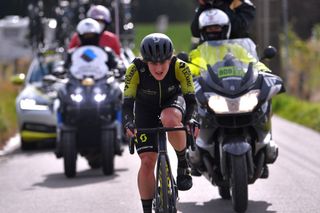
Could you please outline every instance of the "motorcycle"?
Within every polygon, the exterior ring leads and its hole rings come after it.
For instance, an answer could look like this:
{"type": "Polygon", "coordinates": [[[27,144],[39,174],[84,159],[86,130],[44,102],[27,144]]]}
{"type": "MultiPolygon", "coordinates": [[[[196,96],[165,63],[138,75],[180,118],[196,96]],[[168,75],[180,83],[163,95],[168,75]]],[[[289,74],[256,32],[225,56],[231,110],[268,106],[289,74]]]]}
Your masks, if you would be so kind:
{"type": "Polygon", "coordinates": [[[119,121],[121,117],[121,111],[122,91],[120,90],[119,83],[115,78],[114,72],[107,67],[106,63],[108,56],[101,48],[94,46],[84,46],[76,49],[71,58],[71,65],[69,71],[69,81],[58,93],[57,115],[58,119],[58,145],[61,150],[61,153],[64,160],[64,172],[67,177],[74,177],[76,174],[76,162],[78,153],[86,158],[91,168],[98,168],[102,166],[103,174],[108,175],[113,174],[114,170],[114,158],[121,140],[122,134],[121,124],[119,121]]]}
{"type": "Polygon", "coordinates": [[[267,178],[263,176],[265,165],[274,163],[278,155],[278,148],[272,139],[271,130],[271,117],[272,113],[271,104],[272,97],[285,91],[282,79],[272,73],[260,71],[257,67],[257,61],[275,56],[276,50],[272,47],[266,48],[263,57],[258,59],[254,43],[249,39],[236,39],[232,40],[214,41],[207,42],[200,55],[215,57],[223,52],[217,50],[218,46],[226,48],[226,52],[221,61],[209,61],[205,72],[195,81],[196,95],[199,105],[199,116],[201,124],[201,131],[196,143],[195,151],[189,150],[189,161],[193,169],[207,178],[212,185],[217,186],[220,196],[224,199],[232,199],[233,209],[237,212],[245,212],[248,204],[248,184],[252,184],[259,178],[267,178]],[[235,49],[231,48],[232,44],[244,48],[250,56],[256,60],[249,62],[238,57],[240,48],[235,49]]]}

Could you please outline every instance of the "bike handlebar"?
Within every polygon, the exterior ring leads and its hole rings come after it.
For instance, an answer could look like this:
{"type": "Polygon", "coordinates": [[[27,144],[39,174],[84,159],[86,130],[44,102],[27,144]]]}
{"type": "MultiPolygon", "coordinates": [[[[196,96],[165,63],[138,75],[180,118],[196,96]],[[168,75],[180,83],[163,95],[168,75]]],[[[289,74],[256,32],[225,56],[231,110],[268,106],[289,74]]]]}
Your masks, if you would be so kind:
{"type": "MultiPolygon", "coordinates": [[[[190,147],[194,152],[195,148],[194,143],[194,137],[193,132],[192,130],[190,135],[186,126],[181,126],[183,127],[164,127],[146,128],[138,128],[135,130],[143,132],[150,132],[148,133],[155,132],[165,132],[180,131],[184,131],[186,132],[187,142],[187,147],[190,147]]],[[[129,150],[130,154],[134,154],[134,138],[136,138],[136,136],[131,138],[130,137],[129,146],[129,150]]]]}

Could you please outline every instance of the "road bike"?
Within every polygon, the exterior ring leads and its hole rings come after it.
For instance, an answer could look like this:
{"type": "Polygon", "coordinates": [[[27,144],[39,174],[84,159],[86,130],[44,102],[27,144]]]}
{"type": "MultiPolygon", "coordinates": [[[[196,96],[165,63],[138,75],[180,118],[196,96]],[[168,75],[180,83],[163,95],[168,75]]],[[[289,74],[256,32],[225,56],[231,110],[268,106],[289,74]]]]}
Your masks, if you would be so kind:
{"type": "MultiPolygon", "coordinates": [[[[156,138],[158,146],[158,154],[156,172],[156,182],[155,189],[154,206],[153,206],[156,213],[176,213],[177,211],[176,206],[178,198],[178,190],[177,185],[172,173],[170,162],[167,150],[167,143],[166,132],[175,131],[185,131],[187,138],[187,145],[194,149],[193,134],[189,134],[186,127],[175,127],[171,128],[161,127],[154,128],[138,128],[137,131],[145,133],[156,133],[156,138]]],[[[129,148],[130,154],[134,154],[134,140],[131,139],[129,143],[129,148]]]]}

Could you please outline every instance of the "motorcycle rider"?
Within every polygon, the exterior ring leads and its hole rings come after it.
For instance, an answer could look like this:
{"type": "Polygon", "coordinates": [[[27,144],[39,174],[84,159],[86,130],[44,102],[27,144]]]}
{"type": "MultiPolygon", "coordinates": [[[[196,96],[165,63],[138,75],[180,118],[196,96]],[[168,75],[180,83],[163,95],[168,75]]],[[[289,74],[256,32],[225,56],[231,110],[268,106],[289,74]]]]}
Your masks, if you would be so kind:
{"type": "MultiPolygon", "coordinates": [[[[112,48],[115,53],[119,56],[120,56],[121,50],[121,45],[119,40],[117,36],[113,33],[107,30],[107,28],[111,23],[112,20],[109,9],[102,5],[95,5],[91,6],[87,13],[87,17],[96,20],[99,24],[101,29],[101,33],[99,39],[99,43],[98,43],[100,47],[108,47],[112,48]]],[[[81,43],[78,33],[74,33],[69,44],[69,49],[79,46],[81,43]]]]}
{"type": "Polygon", "coordinates": [[[241,60],[247,64],[251,62],[257,62],[253,64],[257,69],[272,72],[264,64],[260,62],[249,53],[246,49],[241,46],[237,44],[226,44],[218,46],[211,47],[206,44],[202,44],[207,41],[220,40],[230,39],[231,30],[232,26],[229,18],[226,13],[219,9],[210,9],[202,12],[199,18],[200,44],[198,47],[190,52],[188,58],[189,63],[189,67],[193,76],[199,76],[201,71],[202,70],[206,70],[207,66],[207,60],[211,63],[221,61],[231,47],[233,53],[235,58],[241,58],[241,60]],[[201,54],[202,50],[204,50],[207,48],[212,48],[212,54],[201,54]]]}
{"type": "MultiPolygon", "coordinates": [[[[188,124],[192,125],[196,124],[192,118],[196,115],[197,105],[194,92],[194,87],[191,73],[186,63],[173,56],[173,43],[169,37],[160,33],[153,33],[144,37],[140,46],[140,52],[143,58],[136,58],[127,69],[125,77],[125,84],[123,108],[124,116],[123,121],[128,137],[133,137],[136,133],[135,128],[150,128],[159,126],[159,117],[164,127],[170,127],[181,126],[184,121],[188,124]]],[[[151,213],[152,205],[152,200],[154,196],[155,181],[154,170],[157,157],[157,147],[155,134],[146,134],[141,132],[137,132],[137,142],[135,145],[141,161],[138,177],[138,185],[144,213],[151,213]],[[140,137],[142,135],[147,137],[140,137]]],[[[179,190],[188,190],[193,186],[188,163],[186,159],[186,139],[184,132],[168,132],[169,141],[174,148],[178,159],[177,185],[179,190]]],[[[194,133],[196,137],[199,132],[197,125],[194,133]]]]}
{"type": "MultiPolygon", "coordinates": [[[[246,64],[249,64],[250,62],[254,62],[253,66],[257,69],[261,71],[272,72],[266,66],[251,55],[249,53],[246,49],[239,45],[235,44],[224,44],[216,46],[210,46],[203,42],[209,41],[229,39],[230,35],[231,27],[232,26],[227,15],[222,10],[216,9],[212,9],[208,10],[204,10],[199,17],[199,23],[200,39],[201,43],[196,49],[191,51],[189,55],[189,62],[188,64],[193,75],[195,76],[199,76],[202,70],[207,70],[207,60],[210,64],[214,64],[219,61],[223,61],[228,54],[228,50],[232,49],[233,57],[239,59],[246,64]],[[206,53],[210,52],[213,54],[201,54],[203,49],[206,53]],[[213,51],[206,51],[209,47],[213,51]]],[[[200,160],[199,154],[200,155],[198,148],[196,152],[189,151],[190,157],[191,158],[200,160]]],[[[270,142],[267,147],[267,154],[268,156],[268,151],[273,152],[270,144],[272,141],[272,147],[278,147],[270,137],[270,142]]],[[[261,177],[268,178],[268,168],[265,163],[263,173],[261,177]]],[[[192,168],[192,174],[196,176],[202,175],[192,168]]]]}
{"type": "MultiPolygon", "coordinates": [[[[77,29],[77,35],[78,33],[80,43],[78,47],[89,45],[91,45],[99,47],[99,42],[101,30],[101,27],[97,21],[91,18],[85,18],[79,22],[76,29],[77,29]]],[[[124,69],[124,67],[112,49],[108,47],[103,47],[104,50],[108,56],[108,60],[106,63],[110,70],[115,69],[124,69]]],[[[74,48],[73,48],[68,51],[67,58],[64,65],[66,69],[69,69],[71,64],[71,59],[72,53],[78,48],[76,47],[74,48]]],[[[118,139],[116,145],[116,154],[121,155],[123,151],[120,141],[121,139],[118,133],[117,135],[118,139]]],[[[58,158],[62,157],[62,149],[61,145],[57,139],[57,144],[55,153],[58,158]]],[[[121,125],[121,119],[119,119],[119,129],[121,125]]],[[[59,117],[58,120],[59,122],[59,117]]]]}
{"type": "Polygon", "coordinates": [[[215,8],[224,11],[228,16],[230,20],[232,27],[230,34],[230,39],[239,38],[244,38],[249,36],[248,30],[255,17],[255,7],[250,0],[198,0],[200,6],[196,10],[196,12],[191,24],[191,32],[193,37],[200,38],[201,33],[199,29],[199,16],[203,11],[215,8]]]}

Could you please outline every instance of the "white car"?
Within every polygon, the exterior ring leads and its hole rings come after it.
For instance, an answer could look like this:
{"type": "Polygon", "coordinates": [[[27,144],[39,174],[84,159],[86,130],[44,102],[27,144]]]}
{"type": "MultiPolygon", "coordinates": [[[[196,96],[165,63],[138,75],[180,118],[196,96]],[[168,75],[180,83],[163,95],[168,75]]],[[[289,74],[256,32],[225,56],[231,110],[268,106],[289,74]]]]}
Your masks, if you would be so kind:
{"type": "Polygon", "coordinates": [[[43,142],[47,141],[54,142],[56,139],[56,117],[54,113],[53,104],[57,96],[57,90],[64,84],[63,79],[57,78],[56,73],[53,76],[54,70],[61,70],[63,67],[63,62],[61,59],[60,55],[52,55],[48,56],[39,56],[34,58],[29,68],[25,79],[23,79],[23,74],[13,77],[13,83],[18,84],[24,83],[24,87],[16,99],[16,108],[20,134],[21,138],[21,149],[26,150],[34,147],[39,142],[43,142]]]}

